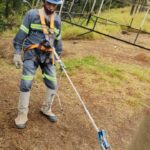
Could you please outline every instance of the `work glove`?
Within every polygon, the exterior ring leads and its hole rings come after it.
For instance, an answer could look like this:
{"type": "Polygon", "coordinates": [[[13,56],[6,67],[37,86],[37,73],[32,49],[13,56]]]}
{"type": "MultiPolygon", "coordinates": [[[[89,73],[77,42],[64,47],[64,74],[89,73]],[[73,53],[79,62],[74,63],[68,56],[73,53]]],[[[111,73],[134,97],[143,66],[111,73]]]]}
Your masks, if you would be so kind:
{"type": "Polygon", "coordinates": [[[66,67],[62,61],[61,60],[57,60],[57,62],[60,64],[60,68],[59,68],[62,72],[64,68],[65,70],[66,68],[66,67]]]}
{"type": "Polygon", "coordinates": [[[21,55],[19,54],[14,54],[14,56],[13,61],[17,69],[21,68],[21,67],[23,64],[21,57],[21,55]]]}

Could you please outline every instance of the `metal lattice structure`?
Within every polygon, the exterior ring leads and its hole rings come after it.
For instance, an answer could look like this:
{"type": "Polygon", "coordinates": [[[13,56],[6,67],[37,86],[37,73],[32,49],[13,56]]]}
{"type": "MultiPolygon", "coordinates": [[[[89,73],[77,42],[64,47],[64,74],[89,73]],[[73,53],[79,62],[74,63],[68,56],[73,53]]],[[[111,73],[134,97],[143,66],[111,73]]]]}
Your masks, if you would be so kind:
{"type": "Polygon", "coordinates": [[[83,33],[82,32],[79,36],[93,32],[121,41],[136,46],[149,50],[150,50],[150,45],[148,44],[148,40],[150,37],[150,30],[148,31],[147,32],[144,28],[145,23],[147,25],[149,24],[147,19],[149,16],[150,6],[150,2],[147,0],[136,0],[128,1],[130,0],[125,1],[117,0],[93,0],[91,3],[91,0],[83,0],[82,3],[78,0],[64,0],[64,2],[61,8],[60,12],[63,21],[87,30],[87,32],[83,33]],[[111,13],[113,10],[113,3],[117,4],[118,3],[124,5],[128,7],[128,13],[129,19],[125,22],[120,22],[116,20],[112,19],[111,13]],[[100,29],[98,27],[104,26],[105,23],[106,29],[110,26],[115,26],[120,28],[120,33],[116,34],[108,33],[104,32],[100,29]],[[136,27],[134,24],[139,17],[140,15],[140,24],[136,27]],[[104,16],[104,12],[105,13],[109,14],[109,17],[104,16]],[[145,42],[143,42],[143,38],[146,38],[145,42]],[[125,35],[129,35],[128,37],[125,35]],[[142,38],[142,40],[139,39],[142,38]],[[100,7],[95,7],[98,6],[100,7]]]}

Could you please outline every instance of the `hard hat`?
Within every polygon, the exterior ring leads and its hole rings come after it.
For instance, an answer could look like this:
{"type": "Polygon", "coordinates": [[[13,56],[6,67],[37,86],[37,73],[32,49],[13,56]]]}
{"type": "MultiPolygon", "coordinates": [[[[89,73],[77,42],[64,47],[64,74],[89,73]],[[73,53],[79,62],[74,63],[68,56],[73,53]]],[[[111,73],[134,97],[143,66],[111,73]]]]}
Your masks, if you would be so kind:
{"type": "Polygon", "coordinates": [[[46,0],[47,2],[58,5],[63,3],[63,0],[46,0]]]}

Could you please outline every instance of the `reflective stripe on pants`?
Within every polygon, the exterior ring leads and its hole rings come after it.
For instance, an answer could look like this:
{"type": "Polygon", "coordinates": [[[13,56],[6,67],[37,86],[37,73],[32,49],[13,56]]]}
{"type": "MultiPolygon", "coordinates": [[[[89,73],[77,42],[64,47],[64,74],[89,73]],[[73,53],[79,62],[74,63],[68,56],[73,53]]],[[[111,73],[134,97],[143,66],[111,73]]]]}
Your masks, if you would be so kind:
{"type": "Polygon", "coordinates": [[[42,71],[43,80],[46,86],[51,89],[55,90],[57,86],[56,72],[56,68],[55,65],[54,65],[50,63],[41,63],[37,61],[36,62],[32,60],[25,60],[23,66],[23,71],[21,80],[20,89],[22,92],[26,92],[30,91],[30,90],[32,86],[32,82],[35,74],[38,67],[39,65],[42,71]]]}

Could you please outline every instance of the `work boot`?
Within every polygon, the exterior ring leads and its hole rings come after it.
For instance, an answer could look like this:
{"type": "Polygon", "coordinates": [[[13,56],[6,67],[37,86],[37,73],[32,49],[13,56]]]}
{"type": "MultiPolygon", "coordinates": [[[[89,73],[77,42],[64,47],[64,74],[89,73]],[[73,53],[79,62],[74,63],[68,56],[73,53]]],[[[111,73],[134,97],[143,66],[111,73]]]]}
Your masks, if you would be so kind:
{"type": "Polygon", "coordinates": [[[57,118],[55,114],[52,112],[51,108],[53,100],[53,96],[55,95],[56,91],[57,90],[52,90],[48,88],[47,89],[46,96],[45,100],[42,105],[41,110],[42,114],[46,116],[47,117],[49,121],[53,122],[57,122],[57,118]]]}
{"type": "Polygon", "coordinates": [[[17,128],[22,129],[26,127],[26,123],[28,120],[28,116],[27,118],[28,113],[28,109],[29,103],[30,92],[21,92],[20,94],[18,106],[18,115],[16,119],[15,120],[15,124],[17,128]]]}

